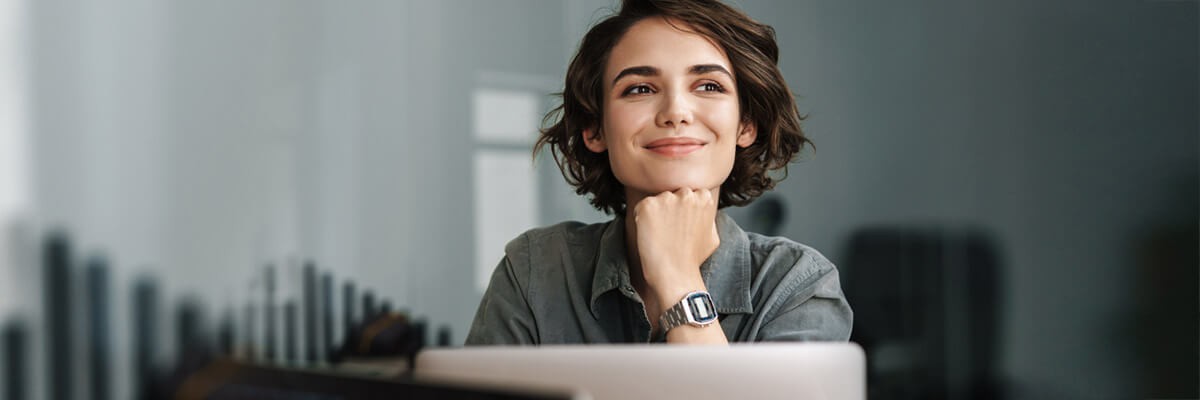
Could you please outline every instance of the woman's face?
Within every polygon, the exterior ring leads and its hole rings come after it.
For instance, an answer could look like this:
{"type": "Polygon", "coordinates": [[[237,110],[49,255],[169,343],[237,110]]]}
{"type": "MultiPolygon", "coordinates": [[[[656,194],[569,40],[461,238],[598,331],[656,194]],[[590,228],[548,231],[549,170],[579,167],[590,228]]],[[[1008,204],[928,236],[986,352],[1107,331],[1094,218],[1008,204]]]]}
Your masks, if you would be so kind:
{"type": "Polygon", "coordinates": [[[616,177],[632,195],[653,195],[682,188],[699,189],[717,189],[732,170],[736,146],[746,147],[753,143],[756,133],[752,125],[741,123],[733,66],[721,49],[703,35],[680,30],[661,18],[647,18],[632,26],[612,50],[603,77],[605,89],[604,116],[599,136],[593,128],[583,132],[587,147],[594,152],[608,151],[609,162],[616,177]]]}

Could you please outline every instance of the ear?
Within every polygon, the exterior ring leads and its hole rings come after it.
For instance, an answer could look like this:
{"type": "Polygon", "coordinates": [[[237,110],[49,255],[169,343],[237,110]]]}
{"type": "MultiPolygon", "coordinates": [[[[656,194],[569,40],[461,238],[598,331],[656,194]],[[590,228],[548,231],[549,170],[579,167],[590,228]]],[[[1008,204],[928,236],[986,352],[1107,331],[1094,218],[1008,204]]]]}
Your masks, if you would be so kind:
{"type": "Polygon", "coordinates": [[[746,148],[755,142],[757,135],[756,126],[751,122],[745,122],[741,124],[736,142],[739,147],[746,148]]]}
{"type": "Polygon", "coordinates": [[[587,148],[592,151],[597,153],[601,153],[607,150],[607,146],[597,127],[592,127],[583,130],[581,134],[587,148]]]}

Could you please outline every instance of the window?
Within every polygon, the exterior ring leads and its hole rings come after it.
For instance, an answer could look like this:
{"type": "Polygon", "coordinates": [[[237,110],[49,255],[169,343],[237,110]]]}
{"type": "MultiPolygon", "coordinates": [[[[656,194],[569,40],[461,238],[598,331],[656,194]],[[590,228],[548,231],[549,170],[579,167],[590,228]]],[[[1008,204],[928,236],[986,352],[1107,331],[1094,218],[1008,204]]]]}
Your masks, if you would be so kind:
{"type": "Polygon", "coordinates": [[[531,79],[513,79],[493,78],[484,80],[472,93],[472,129],[476,146],[473,157],[474,192],[475,270],[475,287],[481,291],[487,287],[492,273],[504,253],[504,245],[522,232],[539,224],[538,178],[531,156],[531,146],[537,137],[539,122],[546,109],[544,93],[549,93],[537,85],[511,84],[531,79]]]}

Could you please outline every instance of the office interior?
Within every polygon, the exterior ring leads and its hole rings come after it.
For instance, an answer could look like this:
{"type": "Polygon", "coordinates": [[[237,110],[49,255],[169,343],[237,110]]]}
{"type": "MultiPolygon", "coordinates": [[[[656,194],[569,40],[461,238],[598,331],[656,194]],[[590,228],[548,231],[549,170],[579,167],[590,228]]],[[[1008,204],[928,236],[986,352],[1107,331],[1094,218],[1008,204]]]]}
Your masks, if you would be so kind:
{"type": "MultiPolygon", "coordinates": [[[[555,107],[568,61],[587,28],[619,5],[609,0],[316,1],[1,0],[0,13],[0,310],[2,391],[28,398],[134,398],[145,373],[177,367],[193,340],[265,362],[318,368],[333,362],[300,333],[292,357],[283,354],[288,332],[304,332],[307,287],[331,294],[331,310],[358,309],[368,294],[370,309],[400,311],[422,326],[425,347],[460,346],[505,241],[527,229],[566,220],[607,221],[565,183],[547,153],[534,159],[530,149],[545,112],[555,107]],[[272,329],[258,323],[267,308],[278,314],[272,329]],[[278,341],[278,354],[266,354],[267,341],[278,341]]],[[[1200,3],[1193,0],[920,1],[811,1],[739,0],[729,2],[777,30],[781,65],[816,147],[803,153],[774,191],[748,206],[725,210],[747,230],[781,235],[816,248],[837,265],[856,320],[852,339],[866,351],[870,399],[968,398],[1043,399],[1192,398],[1200,397],[1200,299],[1197,295],[1200,192],[1200,3]]],[[[341,320],[320,337],[329,348],[348,336],[341,320]]]]}

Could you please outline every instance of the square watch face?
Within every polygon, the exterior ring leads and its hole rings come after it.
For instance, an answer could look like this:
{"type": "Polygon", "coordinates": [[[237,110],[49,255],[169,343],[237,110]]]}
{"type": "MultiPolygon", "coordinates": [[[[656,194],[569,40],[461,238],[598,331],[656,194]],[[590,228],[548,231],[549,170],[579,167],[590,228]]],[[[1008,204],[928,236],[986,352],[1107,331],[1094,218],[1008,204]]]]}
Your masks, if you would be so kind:
{"type": "Polygon", "coordinates": [[[710,296],[706,293],[693,293],[687,297],[686,302],[692,317],[699,323],[705,323],[713,321],[718,317],[713,303],[710,296]]]}

